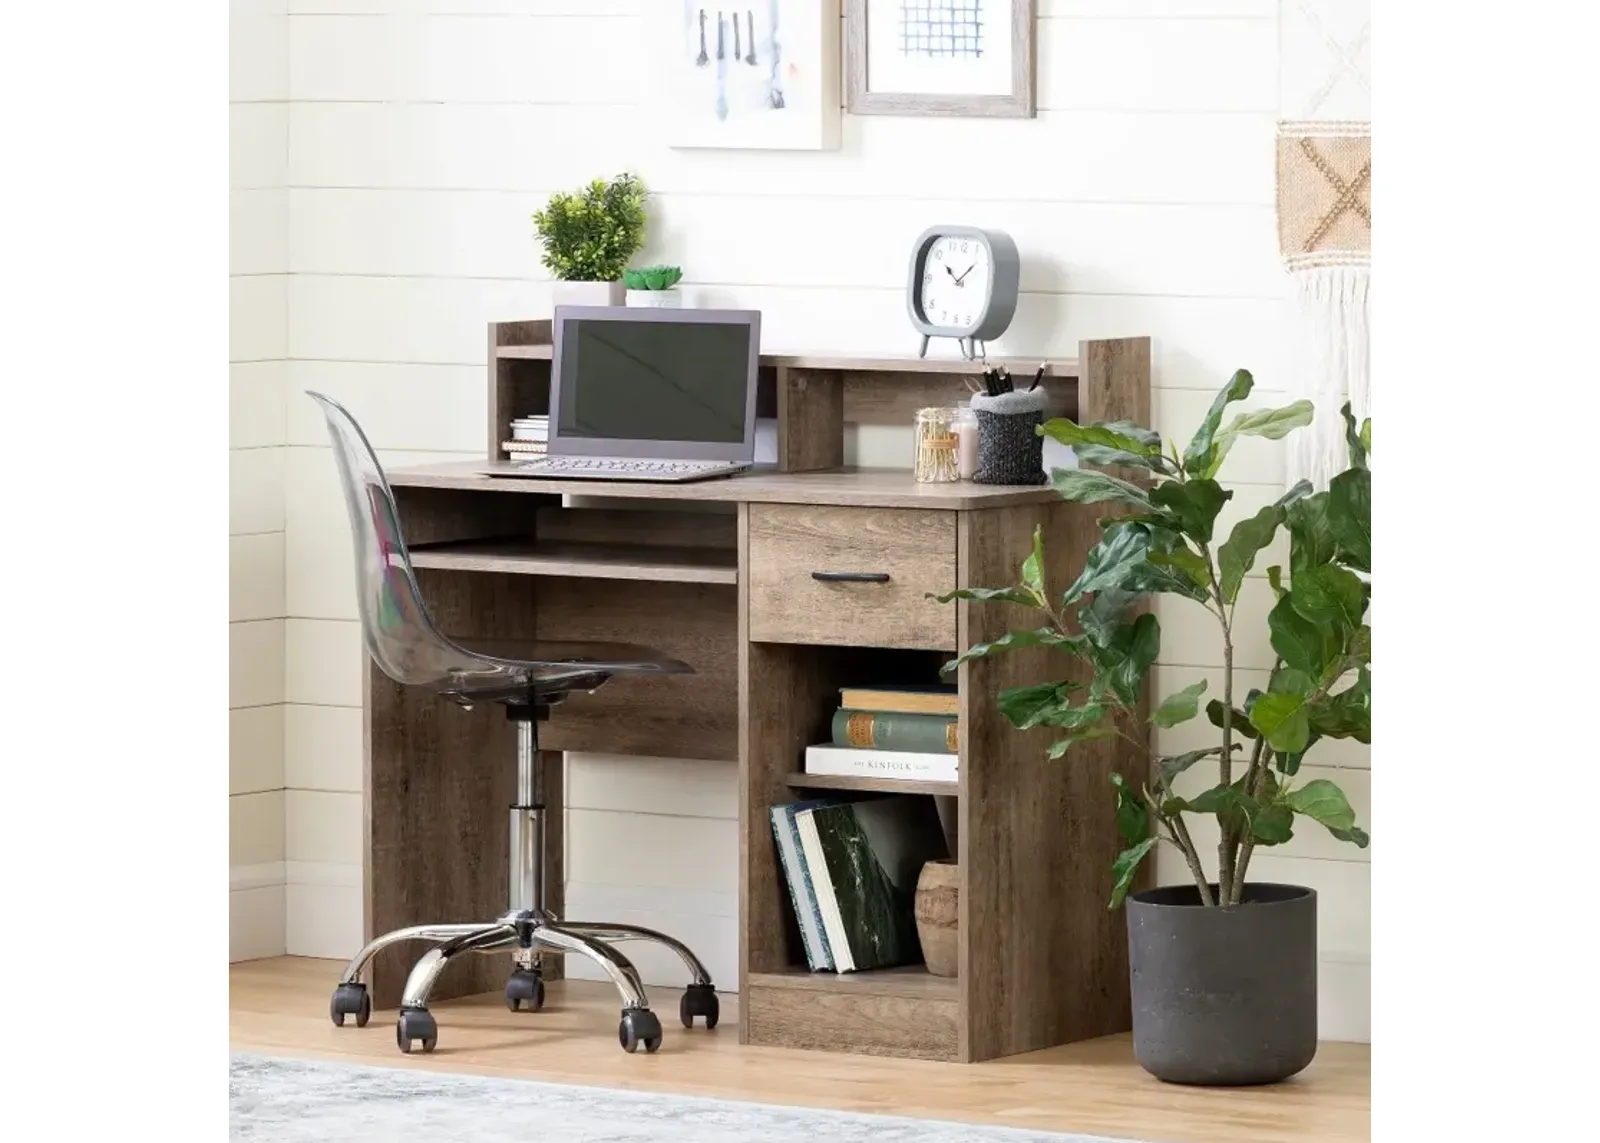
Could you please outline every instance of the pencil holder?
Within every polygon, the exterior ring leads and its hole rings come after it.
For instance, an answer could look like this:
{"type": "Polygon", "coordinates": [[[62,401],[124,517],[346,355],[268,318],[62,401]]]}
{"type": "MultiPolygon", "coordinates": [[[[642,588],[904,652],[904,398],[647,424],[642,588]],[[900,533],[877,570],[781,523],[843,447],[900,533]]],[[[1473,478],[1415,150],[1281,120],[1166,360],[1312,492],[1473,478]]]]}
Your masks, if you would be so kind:
{"type": "Polygon", "coordinates": [[[1047,400],[1046,392],[1041,388],[1030,391],[1016,391],[992,396],[975,393],[969,401],[978,424],[978,447],[977,470],[972,479],[978,483],[1009,485],[1038,485],[1047,480],[1042,463],[1043,441],[1035,429],[1043,423],[1047,400]]]}

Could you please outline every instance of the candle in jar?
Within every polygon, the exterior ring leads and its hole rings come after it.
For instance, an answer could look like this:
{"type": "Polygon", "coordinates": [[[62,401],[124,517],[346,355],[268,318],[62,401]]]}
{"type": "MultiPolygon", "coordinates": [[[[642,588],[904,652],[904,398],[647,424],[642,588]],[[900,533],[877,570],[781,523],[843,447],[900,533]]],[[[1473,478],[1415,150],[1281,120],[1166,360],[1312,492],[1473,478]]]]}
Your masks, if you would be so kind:
{"type": "Polygon", "coordinates": [[[969,408],[963,408],[955,423],[955,427],[958,439],[958,467],[959,475],[962,480],[971,480],[977,471],[978,463],[978,427],[975,413],[969,408]]]}

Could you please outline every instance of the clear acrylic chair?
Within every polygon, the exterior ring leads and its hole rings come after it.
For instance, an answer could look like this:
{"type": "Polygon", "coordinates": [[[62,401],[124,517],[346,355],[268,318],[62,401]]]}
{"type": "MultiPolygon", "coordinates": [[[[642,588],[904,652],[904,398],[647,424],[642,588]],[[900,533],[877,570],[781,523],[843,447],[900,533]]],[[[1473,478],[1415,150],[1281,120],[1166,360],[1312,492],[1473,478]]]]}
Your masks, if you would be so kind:
{"type": "Polygon", "coordinates": [[[336,1026],[352,1015],[358,1028],[367,1024],[372,1006],[361,973],[376,952],[401,941],[422,940],[433,945],[415,964],[405,984],[395,1032],[401,1051],[435,1049],[438,1025],[426,1005],[435,982],[452,959],[471,954],[508,951],[515,961],[504,990],[509,1008],[537,1011],[545,1001],[538,956],[541,949],[586,956],[603,970],[622,995],[619,1041],[625,1050],[657,1051],[663,1034],[634,965],[612,945],[631,940],[654,941],[674,951],[692,977],[680,1005],[680,1021],[689,1028],[698,1015],[709,1030],[718,1023],[718,999],[704,966],[688,947],[663,933],[624,924],[562,922],[546,908],[543,879],[544,817],[537,723],[573,691],[591,692],[618,674],[692,674],[688,665],[642,647],[618,643],[481,645],[447,639],[428,614],[402,534],[394,495],[365,434],[347,410],[328,397],[308,391],[325,415],[354,539],[359,609],[366,649],[381,671],[398,684],[422,688],[465,707],[489,701],[503,705],[517,726],[517,804],[510,809],[510,891],[507,911],[495,919],[421,924],[376,936],[349,962],[331,999],[330,1014],[336,1026]]]}

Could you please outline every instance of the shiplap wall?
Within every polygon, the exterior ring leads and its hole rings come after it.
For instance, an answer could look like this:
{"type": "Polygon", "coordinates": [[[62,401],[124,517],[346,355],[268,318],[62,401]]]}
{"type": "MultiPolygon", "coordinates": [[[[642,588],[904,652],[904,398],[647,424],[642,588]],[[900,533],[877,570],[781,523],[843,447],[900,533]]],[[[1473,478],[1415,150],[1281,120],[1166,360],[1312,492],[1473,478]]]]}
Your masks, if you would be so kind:
{"type": "MultiPolygon", "coordinates": [[[[1015,236],[1026,260],[1018,316],[995,352],[1074,355],[1079,338],[1151,334],[1156,340],[1154,415],[1162,432],[1186,439],[1218,386],[1240,365],[1258,376],[1256,405],[1281,403],[1285,280],[1276,260],[1272,198],[1278,26],[1274,0],[1040,0],[1038,118],[1018,121],[846,118],[840,152],[803,154],[669,151],[644,129],[640,0],[289,0],[288,316],[285,801],[288,951],[343,958],[360,939],[360,651],[345,530],[325,435],[303,388],[323,389],[348,402],[389,464],[479,454],[484,410],[484,322],[548,313],[548,290],[528,219],[549,192],[630,167],[654,190],[648,259],[682,263],[691,302],[761,308],[766,348],[904,352],[915,344],[904,314],[902,278],[911,239],[933,221],[999,226],[1015,236]]],[[[571,756],[567,912],[668,928],[696,946],[721,982],[735,975],[735,791],[732,765],[571,756]]],[[[1312,833],[1254,863],[1257,876],[1308,883],[1320,890],[1324,1037],[1367,1038],[1368,868],[1365,855],[1312,833]]],[[[1218,669],[1221,644],[1203,610],[1163,600],[1162,694],[1218,669]]],[[[1238,490],[1222,526],[1276,497],[1284,470],[1278,446],[1252,440],[1234,450],[1224,474],[1238,490]]],[[[1240,661],[1251,685],[1265,685],[1267,582],[1253,577],[1240,600],[1240,661]]],[[[1367,752],[1323,746],[1320,752],[1368,818],[1367,752]]],[[[851,454],[867,463],[909,464],[907,433],[880,430],[854,440],[851,454]]],[[[678,982],[672,960],[639,952],[647,981],[678,982]]],[[[1162,738],[1175,749],[1203,730],[1185,726],[1162,738]]],[[[1183,880],[1181,862],[1161,866],[1163,880],[1183,880]]]]}
{"type": "Polygon", "coordinates": [[[283,388],[287,372],[287,300],[288,18],[285,0],[232,0],[230,23],[230,743],[230,957],[235,960],[282,954],[285,950],[283,729],[284,725],[285,539],[284,495],[285,419],[283,388]]]}

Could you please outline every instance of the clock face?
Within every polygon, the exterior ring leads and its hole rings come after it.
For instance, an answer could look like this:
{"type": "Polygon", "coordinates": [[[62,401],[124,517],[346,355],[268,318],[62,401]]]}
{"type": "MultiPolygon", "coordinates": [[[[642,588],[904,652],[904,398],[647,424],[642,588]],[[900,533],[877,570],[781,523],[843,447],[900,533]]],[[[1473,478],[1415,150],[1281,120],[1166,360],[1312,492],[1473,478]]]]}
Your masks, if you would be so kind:
{"type": "Polygon", "coordinates": [[[953,329],[974,329],[983,319],[990,297],[993,268],[991,254],[987,243],[971,236],[948,235],[935,238],[928,248],[919,285],[920,309],[925,320],[932,325],[953,329]]]}

